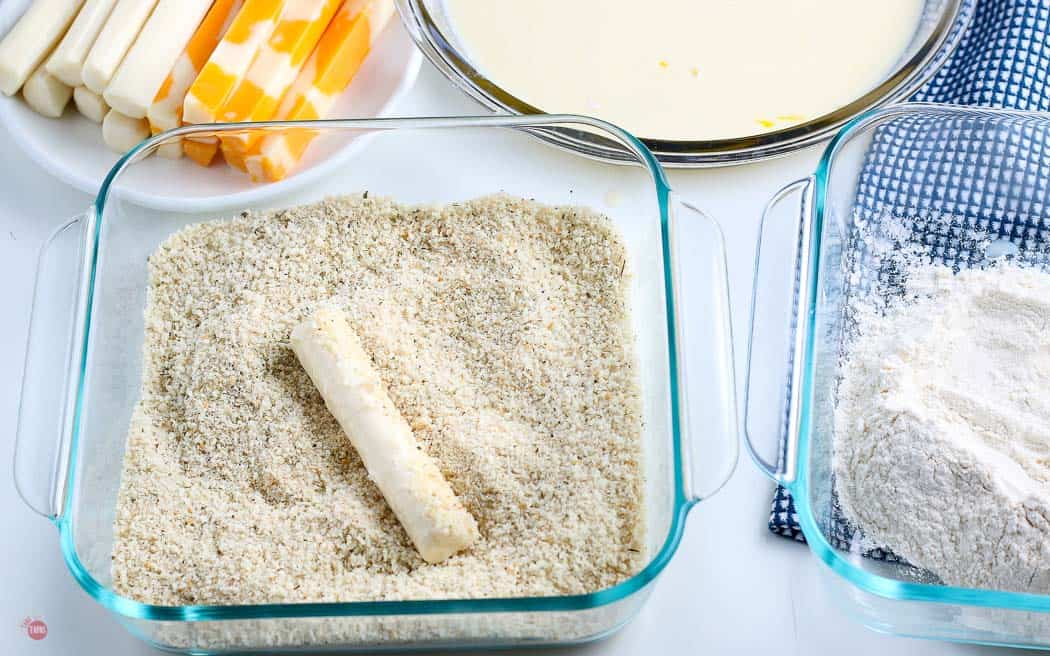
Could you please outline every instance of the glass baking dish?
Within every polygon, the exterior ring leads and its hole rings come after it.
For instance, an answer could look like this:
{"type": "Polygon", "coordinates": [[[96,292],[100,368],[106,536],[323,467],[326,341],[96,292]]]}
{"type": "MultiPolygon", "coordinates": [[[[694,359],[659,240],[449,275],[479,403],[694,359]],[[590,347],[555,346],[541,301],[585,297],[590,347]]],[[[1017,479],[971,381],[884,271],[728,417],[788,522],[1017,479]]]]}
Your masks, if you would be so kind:
{"type": "Polygon", "coordinates": [[[562,644],[593,640],[616,630],[636,613],[679,544],[689,508],[719,489],[735,468],[737,426],[725,256],[719,225],[672,193],[656,160],[636,139],[611,125],[579,116],[347,120],[190,127],[159,135],[128,153],[112,170],[92,207],[57,230],[41,250],[19,414],[15,482],[26,504],[56,524],[65,561],[78,583],[133,633],[154,646],[197,654],[257,650],[358,650],[562,644]],[[148,256],[165,237],[191,223],[234,214],[246,207],[214,200],[214,190],[185,189],[186,210],[148,211],[126,201],[121,193],[135,184],[135,171],[149,154],[173,138],[235,132],[278,132],[312,130],[315,149],[336,146],[351,138],[368,141],[336,186],[315,184],[293,196],[267,201],[265,208],[312,201],[329,194],[367,191],[411,203],[448,202],[500,191],[553,204],[589,205],[609,215],[623,232],[635,273],[630,290],[644,407],[643,439],[648,562],[636,575],[611,588],[576,596],[222,606],[154,606],[120,596],[111,589],[112,528],[128,421],[139,393],[148,256]],[[558,151],[533,137],[586,129],[619,143],[631,166],[607,166],[558,151]]]}
{"type": "MultiPolygon", "coordinates": [[[[653,139],[638,135],[666,167],[699,167],[738,164],[781,156],[824,140],[851,119],[864,111],[902,101],[912,95],[940,69],[954,51],[974,16],[978,0],[925,0],[918,29],[894,68],[873,88],[844,107],[797,125],[763,134],[729,139],[690,141],[653,139]]],[[[450,20],[444,0],[395,0],[405,27],[421,50],[440,72],[458,88],[483,106],[496,112],[525,115],[542,114],[543,110],[521,100],[485,76],[468,55],[450,20]]],[[[606,141],[601,134],[583,132],[554,135],[556,143],[593,157],[611,160],[619,159],[617,144],[606,141]]],[[[747,39],[746,26],[729,26],[747,39]]],[[[595,29],[595,25],[580,25],[581,30],[595,29]]]]}
{"type": "Polygon", "coordinates": [[[748,448],[761,470],[792,493],[798,520],[811,550],[828,567],[822,568],[835,604],[874,630],[907,636],[1001,645],[1050,648],[1050,595],[943,586],[936,576],[862,543],[836,504],[832,472],[834,391],[845,343],[854,332],[849,311],[852,298],[887,297],[901,292],[898,261],[884,255],[905,249],[933,261],[960,268],[973,267],[1007,254],[1046,270],[1050,245],[1046,222],[1050,208],[1050,114],[912,104],[868,112],[850,123],[828,146],[814,175],[787,185],[769,202],[756,257],[745,427],[748,448]],[[775,248],[786,242],[798,248],[775,248]]]}

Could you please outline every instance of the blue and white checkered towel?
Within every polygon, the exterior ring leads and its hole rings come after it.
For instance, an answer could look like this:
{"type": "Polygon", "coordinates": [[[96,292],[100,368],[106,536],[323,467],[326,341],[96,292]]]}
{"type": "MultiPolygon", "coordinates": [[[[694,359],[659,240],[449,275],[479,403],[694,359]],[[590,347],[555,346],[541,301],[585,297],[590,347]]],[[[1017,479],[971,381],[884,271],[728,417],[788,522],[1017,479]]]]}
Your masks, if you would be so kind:
{"type": "MultiPolygon", "coordinates": [[[[912,98],[917,101],[1050,112],[1050,0],[978,0],[972,23],[953,56],[926,86],[912,98]]],[[[987,207],[980,192],[987,182],[979,167],[972,169],[952,165],[951,157],[945,157],[945,144],[958,142],[958,135],[929,135],[918,122],[909,134],[887,132],[879,135],[873,144],[859,182],[857,204],[860,209],[886,206],[888,196],[905,208],[926,207],[950,213],[964,222],[977,222],[989,219],[989,211],[996,211],[996,228],[1006,236],[1015,235],[1050,212],[1050,191],[1019,199],[1004,222],[1002,208],[987,207]],[[920,135],[938,140],[916,149],[915,136],[920,135]],[[911,177],[919,170],[932,185],[917,185],[911,177]]],[[[1050,178],[1050,152],[1036,152],[1005,143],[976,155],[1000,159],[994,163],[1001,170],[1003,157],[1010,157],[1010,170],[1046,181],[1050,178]]],[[[790,493],[779,487],[774,498],[768,528],[778,534],[804,542],[790,493]]],[[[842,546],[850,543],[850,528],[843,522],[836,522],[831,540],[842,546]]],[[[880,552],[869,554],[878,558],[893,558],[890,554],[880,552]]],[[[909,132],[909,126],[903,125],[901,131],[909,132]]]]}

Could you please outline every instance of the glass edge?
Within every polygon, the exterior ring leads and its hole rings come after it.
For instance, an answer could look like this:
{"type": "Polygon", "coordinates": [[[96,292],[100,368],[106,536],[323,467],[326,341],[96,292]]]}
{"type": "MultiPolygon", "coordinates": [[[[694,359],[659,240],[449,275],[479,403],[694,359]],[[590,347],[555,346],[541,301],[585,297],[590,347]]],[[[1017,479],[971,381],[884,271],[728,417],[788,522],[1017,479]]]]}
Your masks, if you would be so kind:
{"type": "MultiPolygon", "coordinates": [[[[863,592],[888,599],[1001,609],[1012,611],[1050,612],[1050,595],[986,590],[900,581],[862,570],[844,558],[828,541],[819,527],[808,500],[809,468],[809,451],[812,428],[811,408],[815,392],[813,381],[816,372],[813,354],[816,335],[815,322],[811,321],[807,330],[802,405],[803,409],[798,452],[799,474],[794,482],[785,486],[792,495],[801,528],[811,551],[834,572],[863,592]]],[[[854,135],[889,117],[918,112],[932,112],[941,114],[1006,115],[1021,117],[1038,117],[1050,122],[1050,113],[949,106],[931,103],[907,103],[869,111],[851,120],[826,147],[815,173],[813,240],[817,247],[809,272],[810,302],[807,311],[815,314],[818,300],[817,289],[821,264],[821,251],[819,246],[823,232],[825,201],[830,173],[839,149],[854,135]]]]}
{"type": "MultiPolygon", "coordinates": [[[[943,15],[937,28],[914,56],[897,67],[887,79],[878,86],[843,106],[802,124],[766,133],[727,139],[691,141],[675,141],[639,138],[666,166],[688,168],[722,166],[776,158],[818,143],[859,115],[897,102],[913,93],[934,75],[956,49],[973,17],[977,0],[950,0],[952,5],[943,15]]],[[[516,115],[544,115],[543,111],[517,98],[488,79],[448,44],[424,3],[419,0],[397,0],[400,15],[408,33],[439,71],[457,88],[483,106],[496,112],[510,112],[516,115]],[[441,43],[436,41],[432,31],[441,36],[441,43]]]]}
{"type": "MultiPolygon", "coordinates": [[[[146,139],[119,159],[104,179],[94,203],[95,221],[86,233],[92,247],[81,350],[85,355],[89,343],[99,239],[105,219],[105,208],[114,184],[124,170],[139,160],[141,154],[171,136],[208,132],[274,127],[333,129],[416,129],[549,126],[567,123],[578,123],[602,130],[621,141],[637,158],[638,163],[648,170],[655,188],[661,225],[669,350],[674,478],[674,494],[671,523],[661,548],[641,571],[615,586],[589,594],[548,597],[269,604],[217,606],[211,605],[163,606],[139,602],[111,591],[88,572],[77,554],[71,521],[64,513],[53,521],[59,530],[61,553],[72,576],[87,593],[104,607],[124,617],[153,621],[205,621],[323,617],[515,612],[579,611],[599,608],[623,600],[644,588],[665,568],[681,542],[686,516],[696,502],[685,498],[682,468],[683,458],[677,403],[679,392],[675,376],[674,307],[667,254],[670,187],[657,159],[640,140],[617,126],[595,118],[573,115],[541,115],[533,116],[502,116],[352,119],[231,123],[179,127],[146,139]]],[[[64,508],[70,507],[75,485],[87,357],[81,358],[64,508]]]]}
{"type": "MultiPolygon", "coordinates": [[[[32,330],[39,311],[41,277],[51,248],[66,232],[89,220],[90,208],[70,218],[49,233],[37,250],[34,260],[33,280],[30,295],[31,303],[27,333],[23,343],[24,352],[21,362],[21,377],[15,409],[15,425],[13,451],[11,462],[12,479],[16,493],[27,508],[44,518],[53,522],[62,512],[61,504],[63,500],[57,487],[62,467],[63,440],[59,437],[52,460],[51,474],[48,481],[46,508],[39,508],[31,498],[21,467],[22,454],[27,447],[25,404],[30,388],[33,360],[30,351],[33,340],[32,330]]],[[[75,327],[78,308],[74,306],[71,322],[75,327]]],[[[64,395],[66,402],[72,390],[67,387],[64,395]]],[[[72,381],[68,377],[63,381],[65,386],[71,385],[72,381]]],[[[72,345],[75,350],[75,337],[71,335],[72,345]]],[[[82,290],[77,288],[78,297],[82,290]]]]}
{"type": "MultiPolygon", "coordinates": [[[[718,331],[725,336],[726,348],[717,355],[719,372],[715,374],[720,397],[728,402],[722,418],[723,425],[719,430],[724,431],[731,445],[732,454],[725,459],[723,470],[718,473],[715,484],[704,490],[697,490],[691,463],[695,455],[695,445],[692,435],[684,436],[690,442],[681,450],[685,461],[680,469],[689,474],[688,480],[683,478],[682,488],[688,502],[694,504],[712,498],[728,484],[735,472],[739,462],[740,441],[741,435],[740,414],[735,365],[735,343],[731,312],[731,294],[725,234],[719,221],[679,192],[669,190],[667,200],[668,208],[678,208],[696,215],[692,220],[702,220],[713,234],[712,246],[718,266],[717,293],[725,302],[713,309],[712,322],[719,325],[718,331]]],[[[674,304],[684,284],[674,270],[670,257],[676,248],[674,230],[675,223],[681,224],[685,219],[673,221],[670,212],[667,216],[667,236],[664,240],[667,252],[664,257],[665,285],[668,291],[666,316],[674,318],[674,337],[675,351],[671,361],[676,363],[680,333],[684,330],[674,304]]],[[[688,409],[681,406],[688,405],[688,373],[677,367],[672,376],[677,397],[672,404],[674,409],[688,417],[688,409]],[[681,392],[684,388],[685,392],[684,405],[681,392]]],[[[676,434],[682,434],[681,423],[673,429],[676,434]]]]}

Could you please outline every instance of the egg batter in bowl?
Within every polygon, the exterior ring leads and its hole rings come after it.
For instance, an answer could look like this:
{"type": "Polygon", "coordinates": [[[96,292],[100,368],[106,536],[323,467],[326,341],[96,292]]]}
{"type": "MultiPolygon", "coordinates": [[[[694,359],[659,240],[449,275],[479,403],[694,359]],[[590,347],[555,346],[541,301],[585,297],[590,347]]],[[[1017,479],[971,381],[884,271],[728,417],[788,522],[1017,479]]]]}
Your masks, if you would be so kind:
{"type": "Polygon", "coordinates": [[[760,134],[798,124],[839,109],[877,86],[895,67],[918,31],[925,0],[651,0],[641,4],[632,0],[573,1],[553,0],[445,0],[449,18],[468,58],[486,77],[521,100],[547,113],[579,113],[606,119],[644,138],[666,140],[717,140],[760,134]]]}

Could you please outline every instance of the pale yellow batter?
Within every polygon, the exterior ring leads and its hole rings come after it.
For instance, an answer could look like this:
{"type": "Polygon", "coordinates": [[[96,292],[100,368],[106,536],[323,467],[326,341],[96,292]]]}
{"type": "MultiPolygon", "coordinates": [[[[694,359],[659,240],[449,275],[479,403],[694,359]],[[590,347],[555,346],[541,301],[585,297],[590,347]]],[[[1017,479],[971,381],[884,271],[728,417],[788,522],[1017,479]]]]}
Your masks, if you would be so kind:
{"type": "Polygon", "coordinates": [[[642,137],[688,140],[738,137],[777,129],[831,112],[869,91],[891,72],[918,29],[923,0],[571,0],[445,0],[459,38],[476,67],[508,92],[549,113],[585,113],[609,120],[642,137]]]}

